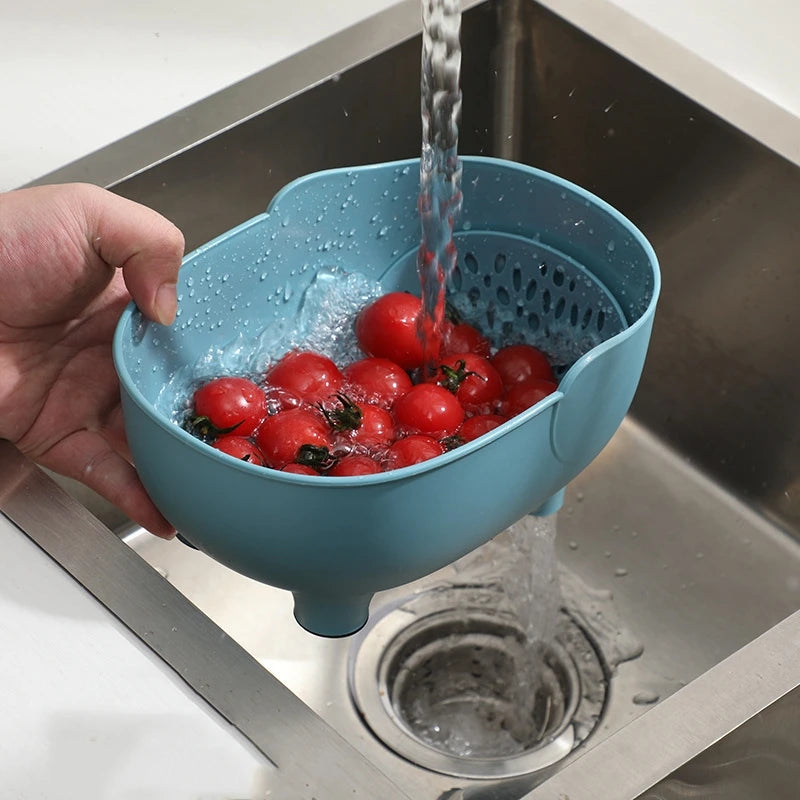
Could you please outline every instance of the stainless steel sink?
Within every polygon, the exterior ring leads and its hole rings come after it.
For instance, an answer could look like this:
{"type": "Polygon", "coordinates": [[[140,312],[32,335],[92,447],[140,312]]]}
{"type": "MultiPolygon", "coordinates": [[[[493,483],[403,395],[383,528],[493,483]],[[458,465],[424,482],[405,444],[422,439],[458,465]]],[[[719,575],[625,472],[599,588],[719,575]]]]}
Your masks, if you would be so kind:
{"type": "MultiPolygon", "coordinates": [[[[621,632],[640,645],[643,654],[616,666],[600,725],[581,748],[555,766],[512,781],[514,798],[644,714],[656,700],[664,700],[800,607],[800,550],[797,543],[703,475],[636,422],[628,421],[604,452],[568,489],[565,505],[557,519],[559,557],[567,583],[577,579],[592,591],[572,595],[578,613],[590,618],[596,607],[621,621],[621,632]]],[[[126,534],[126,541],[186,596],[386,774],[418,798],[435,798],[454,785],[483,788],[486,781],[465,781],[419,769],[377,741],[363,721],[348,692],[348,663],[355,645],[352,641],[321,639],[305,632],[292,619],[292,595],[240,576],[176,541],[166,543],[139,530],[126,534]]],[[[451,576],[445,572],[374,598],[375,611],[451,576]]]]}
{"type": "MultiPolygon", "coordinates": [[[[423,800],[460,788],[464,798],[636,798],[684,798],[682,786],[704,786],[709,797],[723,785],[732,797],[757,797],[762,773],[772,771],[770,798],[796,798],[800,767],[786,733],[776,733],[797,706],[800,667],[797,658],[800,596],[800,459],[797,312],[800,278],[795,262],[800,246],[800,169],[530,0],[475,2],[464,16],[462,152],[510,157],[555,172],[599,194],[632,218],[650,238],[661,260],[664,283],[650,354],[632,412],[611,444],[570,487],[558,519],[558,552],[566,583],[586,588],[566,602],[584,619],[601,602],[642,654],[618,664],[611,675],[600,723],[584,744],[556,764],[504,782],[455,778],[422,769],[377,741],[348,695],[348,671],[353,641],[316,639],[293,623],[290,595],[238,576],[177,542],[165,543],[124,525],[118,528],[127,543],[410,796],[423,800]],[[787,756],[768,768],[750,757],[755,749],[784,748],[787,756]]],[[[191,248],[264,209],[272,195],[290,179],[318,169],[414,156],[419,148],[419,47],[416,3],[410,1],[44,180],[88,178],[162,211],[181,227],[191,248]]],[[[441,575],[376,597],[377,610],[441,579],[441,575]]]]}

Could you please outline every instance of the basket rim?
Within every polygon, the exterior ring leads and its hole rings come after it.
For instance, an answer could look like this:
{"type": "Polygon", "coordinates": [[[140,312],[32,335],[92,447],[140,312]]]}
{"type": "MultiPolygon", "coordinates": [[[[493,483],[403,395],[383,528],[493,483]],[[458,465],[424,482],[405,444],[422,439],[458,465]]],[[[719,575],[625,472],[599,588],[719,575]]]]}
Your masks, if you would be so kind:
{"type": "MultiPolygon", "coordinates": [[[[653,274],[653,290],[646,307],[640,316],[621,331],[598,344],[574,362],[561,378],[558,389],[535,405],[479,438],[419,464],[372,475],[339,477],[298,475],[251,464],[216,450],[201,442],[155,408],[144,396],[132,378],[124,357],[124,341],[135,321],[150,326],[159,324],[145,319],[134,302],[129,303],[118,321],[112,343],[113,360],[123,390],[146,416],[169,434],[195,450],[198,454],[247,473],[292,484],[323,486],[365,486],[402,480],[445,466],[510,433],[557,404],[568,392],[585,365],[629,337],[651,321],[660,294],[661,278],[658,260],[652,245],[637,226],[610,204],[577,184],[538,168],[505,159],[483,156],[460,156],[462,163],[482,164],[525,172],[532,176],[555,183],[595,205],[615,219],[630,232],[644,252],[653,274]]],[[[184,256],[182,267],[234,235],[264,221],[281,201],[285,201],[294,189],[312,180],[323,179],[327,176],[419,166],[419,157],[393,161],[318,171],[296,178],[277,192],[265,211],[224,232],[184,256]]]]}

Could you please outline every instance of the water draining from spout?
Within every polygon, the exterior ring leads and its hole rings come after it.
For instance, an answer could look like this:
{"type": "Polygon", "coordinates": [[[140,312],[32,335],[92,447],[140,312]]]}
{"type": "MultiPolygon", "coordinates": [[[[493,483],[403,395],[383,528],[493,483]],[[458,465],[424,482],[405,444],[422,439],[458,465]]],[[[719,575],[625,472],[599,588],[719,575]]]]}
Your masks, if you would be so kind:
{"type": "Polygon", "coordinates": [[[515,622],[523,636],[516,645],[520,650],[515,660],[515,672],[510,685],[511,700],[507,716],[502,722],[512,739],[523,749],[538,741],[546,733],[547,725],[542,726],[536,708],[542,697],[548,698],[549,703],[562,703],[558,685],[548,682],[547,655],[555,637],[562,605],[555,545],[557,528],[555,515],[544,517],[529,517],[513,525],[485,545],[455,563],[452,568],[460,580],[496,588],[496,601],[515,622]]]}

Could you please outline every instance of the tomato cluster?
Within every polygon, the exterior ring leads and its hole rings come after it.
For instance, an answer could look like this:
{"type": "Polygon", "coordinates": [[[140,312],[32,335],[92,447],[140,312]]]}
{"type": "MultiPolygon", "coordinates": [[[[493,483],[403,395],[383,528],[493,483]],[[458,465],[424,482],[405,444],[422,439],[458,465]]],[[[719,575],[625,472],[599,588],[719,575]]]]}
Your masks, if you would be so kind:
{"type": "Polygon", "coordinates": [[[215,448],[237,458],[277,470],[312,475],[341,476],[373,474],[419,463],[485,434],[544,398],[558,387],[547,357],[533,345],[512,344],[493,351],[488,340],[468,323],[447,321],[443,331],[441,356],[433,375],[426,377],[417,325],[422,301],[410,293],[389,292],[364,307],[356,321],[356,337],[365,357],[341,368],[323,354],[299,349],[285,354],[256,381],[244,376],[217,377],[195,389],[185,428],[215,448]]]}

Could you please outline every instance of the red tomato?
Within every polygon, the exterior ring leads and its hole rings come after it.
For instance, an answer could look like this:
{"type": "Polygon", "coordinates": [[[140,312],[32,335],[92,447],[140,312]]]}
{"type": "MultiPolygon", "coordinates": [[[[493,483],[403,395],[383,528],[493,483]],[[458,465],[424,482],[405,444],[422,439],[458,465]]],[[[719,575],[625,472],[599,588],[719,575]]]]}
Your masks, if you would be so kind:
{"type": "Polygon", "coordinates": [[[332,429],[338,434],[337,443],[348,445],[356,445],[369,449],[382,449],[389,446],[396,438],[394,418],[386,409],[366,403],[357,404],[340,392],[337,396],[339,406],[320,406],[322,412],[332,429]]]}
{"type": "Polygon", "coordinates": [[[508,390],[505,401],[505,413],[510,417],[517,415],[534,405],[557,389],[558,385],[553,381],[540,378],[532,378],[527,381],[513,385],[508,390]]]}
{"type": "Polygon", "coordinates": [[[268,370],[265,377],[269,386],[285,390],[310,403],[318,402],[339,391],[343,382],[342,374],[331,359],[311,351],[290,351],[268,370]]]}
{"type": "Polygon", "coordinates": [[[414,386],[395,403],[393,414],[398,424],[406,432],[426,434],[438,439],[453,434],[464,420],[465,412],[459,401],[450,391],[435,383],[422,383],[414,386]]]}
{"type": "Polygon", "coordinates": [[[464,352],[449,356],[441,362],[436,380],[442,386],[454,393],[466,411],[474,413],[487,413],[494,410],[504,393],[504,385],[499,373],[486,358],[469,352],[464,352]]]}
{"type": "Polygon", "coordinates": [[[495,414],[482,414],[473,416],[465,420],[457,434],[464,443],[472,441],[502,424],[506,421],[506,417],[495,414]]]}
{"type": "Polygon", "coordinates": [[[417,333],[417,320],[421,311],[421,299],[413,295],[400,292],[392,292],[378,298],[366,306],[356,318],[356,334],[361,349],[369,356],[390,359],[406,370],[418,369],[423,363],[423,347],[417,333]]]}
{"type": "Polygon", "coordinates": [[[400,366],[391,360],[384,358],[370,357],[352,363],[342,370],[346,383],[346,392],[361,400],[388,408],[392,406],[396,399],[407,392],[411,388],[412,382],[406,371],[400,366]]]}
{"type": "Polygon", "coordinates": [[[281,471],[293,474],[308,475],[313,475],[318,476],[319,472],[310,466],[302,464],[290,463],[283,467],[281,471]]]}
{"type": "Polygon", "coordinates": [[[280,411],[303,406],[303,401],[299,397],[292,393],[281,388],[265,386],[265,393],[267,404],[268,414],[273,415],[280,411]]]}
{"type": "Polygon", "coordinates": [[[431,436],[415,434],[398,440],[386,451],[384,459],[387,471],[423,462],[443,453],[445,448],[431,436]]]}
{"type": "MultiPolygon", "coordinates": [[[[288,464],[305,458],[323,465],[329,456],[329,451],[332,446],[332,436],[329,425],[319,413],[306,408],[299,408],[286,410],[266,418],[256,433],[256,442],[262,453],[266,465],[279,470],[288,464]]],[[[304,460],[300,463],[308,463],[304,460]]]]}
{"type": "Polygon", "coordinates": [[[524,382],[532,378],[539,378],[551,381],[555,380],[552,369],[544,353],[539,349],[527,344],[517,344],[502,348],[491,358],[491,362],[500,375],[504,385],[508,388],[514,384],[524,382]]]}
{"type": "Polygon", "coordinates": [[[388,447],[396,438],[395,424],[392,415],[386,410],[375,405],[365,404],[361,406],[362,417],[360,425],[346,437],[348,441],[372,450],[388,447]]]}
{"type": "Polygon", "coordinates": [[[381,472],[382,468],[374,459],[367,455],[359,454],[352,454],[340,459],[331,469],[327,471],[326,475],[338,477],[374,474],[381,472]]]}
{"type": "Polygon", "coordinates": [[[459,323],[446,325],[444,333],[444,355],[456,353],[470,352],[488,358],[491,352],[491,346],[489,340],[485,337],[473,326],[463,322],[459,323]]]}
{"type": "Polygon", "coordinates": [[[191,422],[192,432],[204,439],[235,430],[238,435],[247,436],[255,430],[267,414],[267,407],[265,394],[257,384],[247,378],[231,376],[212,379],[196,390],[193,396],[194,418],[191,422]]]}
{"type": "Polygon", "coordinates": [[[264,466],[264,460],[258,448],[248,437],[240,436],[233,434],[228,434],[217,439],[212,446],[218,450],[234,457],[260,466],[264,466]]]}

